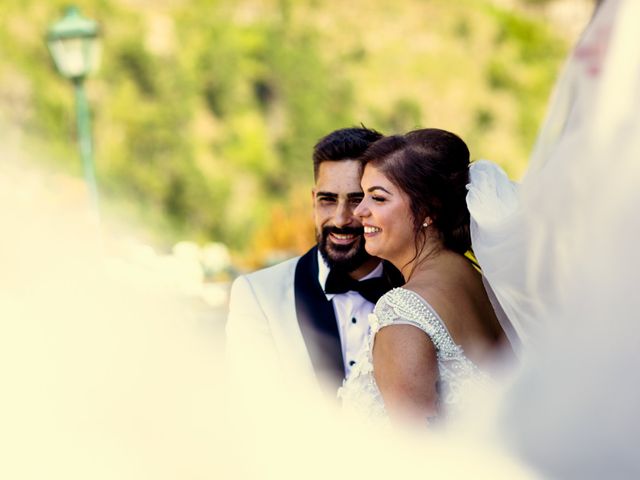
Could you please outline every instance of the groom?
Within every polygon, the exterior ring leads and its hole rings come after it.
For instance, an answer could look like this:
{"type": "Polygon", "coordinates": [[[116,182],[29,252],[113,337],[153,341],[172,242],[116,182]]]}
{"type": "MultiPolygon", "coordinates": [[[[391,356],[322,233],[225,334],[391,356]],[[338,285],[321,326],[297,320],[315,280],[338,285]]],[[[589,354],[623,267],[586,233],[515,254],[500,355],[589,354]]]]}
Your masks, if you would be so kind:
{"type": "Polygon", "coordinates": [[[236,279],[232,285],[227,326],[227,357],[231,373],[242,382],[263,381],[272,374],[301,385],[327,386],[333,394],[354,366],[359,353],[365,346],[368,330],[368,317],[379,297],[392,287],[403,283],[402,277],[396,269],[367,254],[364,248],[363,226],[352,213],[364,195],[360,187],[361,165],[357,159],[371,143],[382,137],[381,133],[365,128],[346,128],[335,131],[324,137],[314,147],[313,160],[315,185],[312,191],[317,244],[302,256],[236,279]]]}

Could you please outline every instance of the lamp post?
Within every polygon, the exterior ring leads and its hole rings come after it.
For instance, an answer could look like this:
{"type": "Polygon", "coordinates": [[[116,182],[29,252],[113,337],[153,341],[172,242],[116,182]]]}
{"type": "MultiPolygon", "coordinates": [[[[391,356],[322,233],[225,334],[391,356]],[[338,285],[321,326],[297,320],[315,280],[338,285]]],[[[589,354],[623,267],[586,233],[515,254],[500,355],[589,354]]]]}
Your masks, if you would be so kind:
{"type": "Polygon", "coordinates": [[[74,85],[79,148],[86,182],[96,220],[99,221],[99,200],[94,167],[90,112],[84,86],[85,77],[97,66],[98,56],[98,26],[96,22],[82,16],[76,7],[72,6],[67,8],[62,19],[51,25],[47,35],[47,44],[59,74],[72,81],[74,85]]]}

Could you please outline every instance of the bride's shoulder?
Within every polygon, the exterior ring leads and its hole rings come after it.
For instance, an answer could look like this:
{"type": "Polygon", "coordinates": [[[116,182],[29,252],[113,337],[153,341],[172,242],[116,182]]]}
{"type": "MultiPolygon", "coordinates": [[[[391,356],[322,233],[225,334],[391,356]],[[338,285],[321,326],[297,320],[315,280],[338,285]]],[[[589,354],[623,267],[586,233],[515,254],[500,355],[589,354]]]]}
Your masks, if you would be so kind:
{"type": "Polygon", "coordinates": [[[404,286],[392,289],[380,298],[375,307],[374,312],[384,323],[388,323],[392,320],[404,319],[405,320],[421,319],[428,315],[433,315],[438,316],[437,312],[425,296],[423,290],[418,290],[404,286]]]}
{"type": "Polygon", "coordinates": [[[446,268],[433,269],[420,277],[412,284],[404,286],[414,291],[430,305],[448,327],[456,330],[459,323],[464,323],[474,310],[474,306],[485,293],[481,276],[462,255],[451,255],[450,261],[445,266],[446,268]]]}
{"type": "Polygon", "coordinates": [[[379,310],[387,308],[397,308],[421,304],[420,303],[425,300],[421,298],[419,294],[412,290],[405,287],[397,287],[390,290],[381,297],[376,304],[374,311],[376,314],[379,310]]]}
{"type": "MultiPolygon", "coordinates": [[[[437,350],[447,355],[455,355],[459,354],[459,347],[455,344],[447,327],[438,313],[429,302],[423,297],[423,293],[410,288],[400,287],[387,292],[379,301],[374,311],[371,334],[375,336],[382,327],[394,325],[408,325],[413,326],[426,333],[437,350]]],[[[397,335],[415,336],[415,331],[406,328],[400,329],[394,329],[397,335]]]]}
{"type": "Polygon", "coordinates": [[[408,282],[403,288],[408,292],[407,297],[412,299],[412,301],[420,303],[425,303],[435,312],[440,316],[449,309],[453,295],[455,280],[447,278],[448,275],[435,275],[419,278],[412,282],[408,282]]]}
{"type": "Polygon", "coordinates": [[[435,317],[434,322],[443,323],[448,329],[457,331],[460,316],[460,311],[467,302],[466,293],[461,291],[459,285],[455,285],[455,280],[448,279],[443,275],[440,279],[427,277],[407,284],[392,294],[393,303],[405,304],[415,315],[422,317],[428,313],[430,317],[435,317]]]}

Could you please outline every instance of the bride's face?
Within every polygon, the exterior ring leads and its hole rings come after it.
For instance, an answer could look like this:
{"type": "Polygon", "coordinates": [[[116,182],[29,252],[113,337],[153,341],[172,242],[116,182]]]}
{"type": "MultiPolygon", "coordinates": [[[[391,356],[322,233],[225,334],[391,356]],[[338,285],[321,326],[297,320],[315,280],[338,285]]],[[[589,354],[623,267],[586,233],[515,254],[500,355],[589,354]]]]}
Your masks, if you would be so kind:
{"type": "Polygon", "coordinates": [[[414,248],[414,224],[408,197],[404,192],[389,180],[386,176],[373,166],[366,165],[361,181],[364,197],[354,212],[359,218],[364,227],[365,247],[369,254],[391,261],[397,266],[402,264],[412,257],[414,248]]]}

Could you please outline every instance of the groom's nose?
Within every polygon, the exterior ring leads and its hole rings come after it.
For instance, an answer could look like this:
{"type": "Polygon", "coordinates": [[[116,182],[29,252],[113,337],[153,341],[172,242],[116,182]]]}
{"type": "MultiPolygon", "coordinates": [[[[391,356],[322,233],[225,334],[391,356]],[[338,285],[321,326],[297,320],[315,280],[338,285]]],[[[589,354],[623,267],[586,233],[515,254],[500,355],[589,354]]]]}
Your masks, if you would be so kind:
{"type": "Polygon", "coordinates": [[[353,220],[353,211],[348,201],[343,202],[338,202],[335,213],[334,218],[334,223],[336,227],[341,227],[349,225],[353,220]]]}

